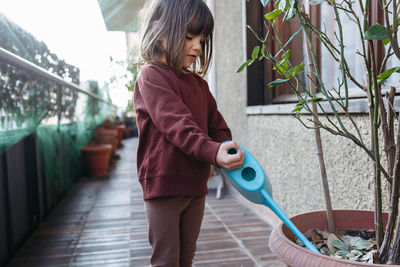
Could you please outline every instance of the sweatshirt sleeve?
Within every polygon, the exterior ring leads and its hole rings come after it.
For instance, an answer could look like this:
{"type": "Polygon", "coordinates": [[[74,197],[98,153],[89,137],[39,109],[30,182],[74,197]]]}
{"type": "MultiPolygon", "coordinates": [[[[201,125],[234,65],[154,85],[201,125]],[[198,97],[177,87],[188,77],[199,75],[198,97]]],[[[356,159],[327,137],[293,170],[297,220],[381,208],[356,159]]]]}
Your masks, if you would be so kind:
{"type": "MultiPolygon", "coordinates": [[[[216,102],[213,96],[209,90],[206,91],[210,92],[209,93],[209,103],[210,103],[209,107],[208,124],[209,136],[215,141],[222,143],[222,142],[232,140],[232,135],[230,130],[226,122],[220,112],[218,111],[216,102]]],[[[207,89],[208,89],[208,86],[206,82],[207,89]]]]}
{"type": "Polygon", "coordinates": [[[140,79],[138,79],[138,88],[142,97],[144,105],[155,126],[162,135],[170,142],[186,154],[200,161],[207,162],[216,165],[216,156],[220,143],[213,141],[196,123],[191,112],[184,103],[176,90],[174,90],[174,85],[169,81],[158,71],[150,66],[142,70],[140,74],[140,79]]]}

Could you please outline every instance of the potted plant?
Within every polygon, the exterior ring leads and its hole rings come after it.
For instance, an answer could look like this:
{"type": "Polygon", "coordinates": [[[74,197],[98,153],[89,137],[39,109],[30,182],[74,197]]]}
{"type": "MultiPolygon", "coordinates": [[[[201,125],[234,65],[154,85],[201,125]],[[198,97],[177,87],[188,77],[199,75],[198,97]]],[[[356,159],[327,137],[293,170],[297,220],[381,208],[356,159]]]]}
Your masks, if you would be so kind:
{"type": "Polygon", "coordinates": [[[91,177],[102,177],[108,175],[108,167],[110,160],[112,148],[111,144],[96,144],[90,141],[87,145],[81,148],[81,151],[83,155],[84,163],[87,173],[91,177]]]}
{"type": "MultiPolygon", "coordinates": [[[[374,264],[400,264],[400,221],[398,210],[400,180],[400,139],[395,134],[395,124],[399,125],[399,119],[394,104],[396,90],[391,78],[400,68],[397,63],[400,58],[400,49],[397,35],[399,31],[400,19],[399,0],[379,0],[375,1],[365,0],[354,1],[350,0],[314,0],[306,1],[306,5],[300,5],[298,0],[260,0],[264,6],[269,5],[272,10],[265,15],[266,36],[259,36],[253,31],[261,43],[254,48],[251,58],[238,68],[238,73],[256,61],[267,60],[280,77],[267,85],[271,87],[286,84],[297,95],[297,104],[292,114],[308,129],[322,129],[332,134],[346,138],[362,149],[371,160],[374,167],[374,181],[375,207],[373,213],[367,211],[362,216],[359,210],[353,212],[359,217],[373,219],[372,224],[362,226],[374,228],[376,236],[376,249],[374,264]],[[363,139],[359,126],[349,110],[349,99],[350,83],[364,92],[369,104],[368,117],[370,121],[370,144],[363,139]],[[336,86],[328,88],[325,79],[321,74],[321,68],[316,56],[316,43],[323,47],[340,68],[336,86]],[[333,13],[336,29],[332,35],[311,20],[309,8],[313,5],[325,5],[333,13]],[[342,24],[344,17],[354,24],[356,30],[353,34],[359,37],[360,48],[346,47],[342,24]],[[306,60],[298,64],[293,63],[288,45],[298,35],[303,35],[304,51],[295,51],[303,54],[306,60]],[[285,41],[279,36],[279,22],[296,20],[300,28],[285,41]],[[364,70],[364,77],[356,77],[349,63],[354,57],[361,57],[364,70]],[[385,193],[389,194],[389,204],[387,216],[383,211],[382,197],[385,193]],[[266,42],[274,42],[279,52],[270,50],[266,42]],[[378,46],[383,47],[384,55],[379,59],[376,53],[378,46]],[[379,14],[375,14],[371,10],[371,4],[378,4],[379,14]],[[382,190],[383,178],[389,185],[390,191],[382,190]],[[383,17],[380,22],[374,21],[374,17],[383,17]],[[344,56],[351,49],[351,58],[344,56]]],[[[270,245],[273,251],[289,264],[296,266],[330,266],[338,263],[324,263],[313,261],[286,259],[293,248],[280,250],[285,242],[280,242],[279,246],[273,243],[276,236],[284,236],[288,241],[291,237],[284,225],[275,228],[271,236],[270,245]]],[[[304,232],[314,227],[325,227],[318,222],[314,225],[310,223],[312,215],[321,220],[321,214],[313,212],[292,218],[294,222],[304,232]]],[[[348,211],[333,211],[337,231],[346,227],[356,227],[348,211]],[[343,223],[349,222],[348,226],[343,223]]],[[[302,251],[312,256],[318,255],[298,247],[302,251]]],[[[326,255],[319,258],[328,258],[326,255]]]]}

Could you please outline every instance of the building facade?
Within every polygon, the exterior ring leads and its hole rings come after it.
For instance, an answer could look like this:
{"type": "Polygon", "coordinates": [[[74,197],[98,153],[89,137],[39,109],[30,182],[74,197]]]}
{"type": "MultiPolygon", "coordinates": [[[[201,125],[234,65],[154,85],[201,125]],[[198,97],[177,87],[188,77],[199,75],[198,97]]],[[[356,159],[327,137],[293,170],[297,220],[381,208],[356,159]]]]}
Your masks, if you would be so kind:
{"type": "MultiPolygon", "coordinates": [[[[272,9],[275,1],[271,1],[267,7],[263,7],[259,0],[205,0],[213,13],[215,21],[214,40],[214,57],[211,70],[207,76],[210,88],[216,99],[220,110],[232,130],[234,139],[254,155],[262,166],[273,186],[273,197],[282,210],[290,216],[307,211],[326,209],[314,131],[306,128],[292,115],[296,99],[287,87],[281,85],[274,88],[266,87],[267,83],[278,78],[270,66],[261,62],[254,64],[240,73],[235,72],[251,55],[252,50],[258,41],[250,31],[248,25],[259,35],[264,35],[264,14],[272,9]]],[[[332,135],[322,130],[322,143],[333,209],[373,209],[374,203],[373,191],[374,187],[373,164],[366,154],[349,140],[342,137],[332,135]]],[[[358,90],[352,87],[349,109],[360,130],[360,134],[368,145],[370,137],[367,98],[358,90]]],[[[327,86],[334,86],[339,74],[338,68],[329,56],[328,51],[318,46],[318,60],[321,66],[322,76],[327,86]]],[[[334,36],[335,28],[330,26],[333,20],[333,13],[326,4],[310,7],[309,11],[312,21],[325,28],[328,36],[334,36]]],[[[305,52],[301,33],[291,43],[291,50],[296,62],[305,62],[305,52]]],[[[345,20],[344,33],[346,37],[346,47],[353,49],[359,45],[353,37],[355,29],[345,20]]],[[[364,71],[361,67],[361,60],[352,53],[345,56],[352,58],[349,62],[356,78],[362,79],[364,71]]],[[[273,225],[278,222],[275,216],[265,207],[248,203],[262,216],[273,225]]],[[[299,29],[296,23],[287,24],[283,23],[277,26],[286,39],[299,29]]],[[[127,33],[128,47],[132,47],[138,36],[134,33],[127,33]]],[[[138,2],[131,13],[137,15],[142,3],[138,2]]],[[[343,122],[351,128],[351,122],[343,117],[343,122]]],[[[387,199],[383,198],[384,204],[387,207],[387,199]]],[[[307,0],[302,3],[309,8],[307,0]]],[[[302,115],[306,120],[308,115],[302,115]]]]}
{"type": "MultiPolygon", "coordinates": [[[[215,94],[219,108],[233,132],[234,139],[254,155],[262,166],[273,186],[273,197],[278,204],[289,216],[308,211],[325,209],[325,203],[314,134],[313,130],[307,129],[295,118],[291,114],[295,104],[282,101],[261,100],[258,98],[267,98],[269,93],[251,95],[252,86],[257,86],[248,79],[254,79],[251,73],[244,71],[237,74],[236,70],[248,59],[252,49],[249,45],[249,30],[247,26],[255,16],[253,10],[248,10],[259,4],[259,0],[216,0],[208,2],[214,12],[215,18],[215,73],[209,74],[215,76],[215,94]]],[[[350,141],[342,137],[334,136],[322,130],[322,142],[332,202],[333,209],[373,209],[374,201],[373,192],[374,184],[373,167],[372,162],[364,152],[350,141]]],[[[369,140],[369,124],[366,97],[351,99],[350,107],[365,140],[369,140]]],[[[257,206],[257,211],[274,225],[276,221],[267,208],[257,206]]],[[[331,77],[337,75],[327,63],[325,77],[331,77]]],[[[293,49],[292,54],[303,54],[301,47],[293,49]]],[[[273,90],[265,86],[267,82],[263,81],[265,90],[273,90]]],[[[269,74],[267,69],[266,73],[267,79],[269,74]]]]}

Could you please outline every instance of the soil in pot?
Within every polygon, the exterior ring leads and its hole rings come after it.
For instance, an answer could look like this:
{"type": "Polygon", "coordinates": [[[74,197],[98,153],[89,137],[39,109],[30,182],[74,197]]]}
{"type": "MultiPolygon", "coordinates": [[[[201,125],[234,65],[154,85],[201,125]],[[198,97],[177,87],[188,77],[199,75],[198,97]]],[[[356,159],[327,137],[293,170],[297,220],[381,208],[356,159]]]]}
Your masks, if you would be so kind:
{"type": "MultiPolygon", "coordinates": [[[[316,230],[310,230],[304,234],[316,248],[323,254],[332,257],[358,262],[371,263],[377,262],[377,252],[375,236],[375,231],[371,229],[369,230],[350,229],[343,232],[331,233],[326,231],[316,230]]],[[[302,247],[305,247],[300,240],[296,238],[295,242],[302,247]]]]}
{"type": "MultiPolygon", "coordinates": [[[[342,258],[332,257],[322,254],[318,254],[298,245],[294,241],[296,236],[281,222],[271,233],[269,240],[269,246],[272,252],[289,266],[294,267],[320,267],[324,266],[329,267],[336,266],[334,267],[374,266],[372,267],[394,266],[392,265],[352,261],[342,258]]],[[[349,229],[366,230],[374,228],[374,215],[373,211],[365,210],[334,210],[333,213],[337,232],[345,233],[349,229]]],[[[313,211],[296,215],[290,218],[291,220],[301,232],[305,234],[313,229],[325,231],[329,228],[326,220],[326,211],[313,211]]],[[[383,226],[385,227],[387,220],[387,213],[383,213],[383,226]]]]}

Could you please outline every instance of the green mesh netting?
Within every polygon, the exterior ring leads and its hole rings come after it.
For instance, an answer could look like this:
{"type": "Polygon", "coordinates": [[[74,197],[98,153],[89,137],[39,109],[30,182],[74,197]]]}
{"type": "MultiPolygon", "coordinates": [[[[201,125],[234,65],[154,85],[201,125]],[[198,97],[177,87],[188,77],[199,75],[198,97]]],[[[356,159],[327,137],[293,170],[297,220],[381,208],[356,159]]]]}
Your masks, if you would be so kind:
{"type": "MultiPolygon", "coordinates": [[[[47,116],[54,116],[59,110],[57,101],[58,91],[59,87],[55,83],[42,79],[23,71],[0,62],[0,114],[1,118],[0,127],[0,153],[3,152],[23,138],[34,131],[39,124],[41,120],[47,116]]],[[[30,61],[43,68],[51,71],[69,81],[79,84],[79,69],[60,60],[56,55],[50,52],[46,45],[42,42],[37,41],[34,37],[9,20],[0,13],[0,46],[5,49],[30,61]]],[[[63,96],[61,99],[63,112],[65,116],[71,119],[74,115],[74,104],[78,96],[77,92],[68,88],[63,88],[63,96]]]]}
{"type": "MultiPolygon", "coordinates": [[[[28,135],[36,131],[39,155],[42,172],[53,193],[53,203],[71,186],[73,182],[82,172],[80,148],[85,145],[92,137],[94,127],[102,123],[106,118],[113,119],[114,108],[109,104],[69,88],[61,87],[54,82],[45,80],[9,65],[0,62],[0,154],[5,152],[28,135]]],[[[39,42],[31,35],[9,20],[0,13],[0,47],[24,58],[62,77],[68,81],[79,84],[79,69],[61,60],[47,48],[46,44],[39,42]]],[[[107,88],[101,89],[96,81],[91,81],[86,84],[81,85],[82,88],[95,94],[109,102],[107,88]]]]}

